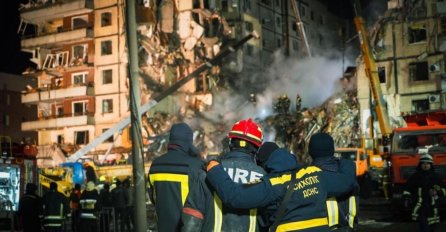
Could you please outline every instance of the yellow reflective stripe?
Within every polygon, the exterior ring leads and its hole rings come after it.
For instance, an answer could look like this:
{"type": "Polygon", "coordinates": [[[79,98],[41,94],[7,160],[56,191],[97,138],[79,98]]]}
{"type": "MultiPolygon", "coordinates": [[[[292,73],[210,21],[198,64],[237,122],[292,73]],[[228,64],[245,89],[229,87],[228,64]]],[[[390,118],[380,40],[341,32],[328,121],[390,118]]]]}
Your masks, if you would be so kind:
{"type": "Polygon", "coordinates": [[[247,231],[251,232],[255,232],[256,230],[256,223],[257,209],[250,209],[250,213],[249,220],[250,221],[249,226],[249,230],[247,231]]]}
{"type": "MultiPolygon", "coordinates": [[[[229,132],[232,134],[237,134],[242,136],[246,136],[254,139],[260,141],[262,141],[262,138],[259,137],[247,132],[244,132],[236,131],[233,130],[229,132]]],[[[261,128],[259,127],[258,128],[258,129],[261,133],[261,128]]]]}
{"type": "Polygon", "coordinates": [[[328,224],[330,227],[339,224],[339,216],[338,203],[335,197],[332,198],[328,198],[326,201],[328,217],[328,224]]]}
{"type": "Polygon", "coordinates": [[[223,218],[222,211],[222,204],[221,200],[214,191],[214,198],[213,196],[214,204],[214,232],[219,232],[221,231],[222,223],[222,216],[223,218]]]}
{"type": "Polygon", "coordinates": [[[416,204],[413,209],[412,213],[412,217],[417,217],[418,215],[418,210],[420,209],[422,202],[422,189],[420,188],[418,188],[418,200],[416,204]]]}
{"type": "Polygon", "coordinates": [[[356,197],[354,196],[350,196],[349,199],[349,206],[348,204],[349,209],[349,213],[348,217],[349,223],[350,228],[354,228],[354,220],[356,216],[357,212],[357,208],[356,197]]]}
{"type": "Polygon", "coordinates": [[[317,219],[313,219],[295,222],[288,223],[282,224],[277,227],[276,232],[295,231],[311,228],[316,227],[328,225],[328,223],[327,218],[315,218],[317,219]]]}
{"type": "Polygon", "coordinates": [[[189,191],[188,180],[188,175],[184,174],[180,174],[160,173],[156,173],[154,174],[150,174],[150,182],[154,187],[154,183],[157,182],[167,181],[168,182],[178,182],[180,183],[181,191],[181,195],[182,205],[184,205],[186,199],[189,191]]]}
{"type": "MultiPolygon", "coordinates": [[[[315,166],[308,166],[310,167],[303,168],[299,170],[296,174],[296,178],[299,179],[303,177],[305,175],[321,171],[321,169],[315,166]]],[[[283,184],[291,180],[291,176],[290,174],[286,174],[278,177],[272,178],[271,177],[270,181],[272,185],[283,184]]]]}

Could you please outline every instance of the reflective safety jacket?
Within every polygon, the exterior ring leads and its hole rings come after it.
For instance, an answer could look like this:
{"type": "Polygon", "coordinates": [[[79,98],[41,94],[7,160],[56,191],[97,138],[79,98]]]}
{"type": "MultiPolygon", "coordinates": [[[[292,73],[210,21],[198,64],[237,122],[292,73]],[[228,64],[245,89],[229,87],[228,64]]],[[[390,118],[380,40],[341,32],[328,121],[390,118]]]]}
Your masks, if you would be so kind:
{"type": "Polygon", "coordinates": [[[202,170],[202,162],[198,157],[189,155],[187,151],[181,147],[173,145],[170,145],[167,153],[155,159],[152,163],[149,173],[149,194],[151,199],[154,204],[157,215],[157,219],[158,231],[179,231],[181,225],[180,223],[183,206],[190,191],[199,191],[199,188],[193,187],[193,184],[200,180],[192,179],[190,173],[198,170],[202,170]]]}
{"type": "MultiPolygon", "coordinates": [[[[326,202],[327,204],[328,221],[330,228],[334,229],[339,228],[349,228],[353,231],[357,228],[358,220],[357,216],[359,208],[359,186],[356,181],[356,187],[351,191],[338,197],[329,197],[326,202]]],[[[328,175],[333,175],[339,171],[339,160],[334,157],[321,157],[314,160],[312,164],[320,168],[328,175]]],[[[356,170],[356,167],[353,162],[346,160],[344,165],[351,165],[350,169],[356,170]]],[[[356,178],[355,174],[352,178],[356,178]]]]}
{"type": "Polygon", "coordinates": [[[89,191],[85,190],[82,192],[79,203],[80,203],[80,218],[83,219],[97,219],[96,212],[97,214],[98,208],[98,207],[97,203],[99,196],[96,190],[97,189],[94,189],[89,191]]]}
{"type": "Polygon", "coordinates": [[[54,190],[50,190],[50,191],[46,193],[43,197],[44,219],[44,223],[43,223],[45,227],[54,228],[58,228],[62,227],[64,222],[65,218],[69,211],[69,206],[68,201],[65,196],[61,193],[54,190]]]}
{"type": "Polygon", "coordinates": [[[427,224],[430,225],[435,224],[440,222],[440,219],[438,209],[441,199],[446,196],[446,190],[443,182],[439,175],[432,169],[428,171],[421,170],[420,164],[415,172],[408,180],[406,186],[406,190],[403,194],[408,194],[411,196],[413,204],[412,217],[413,220],[427,220],[427,224]]]}
{"type": "MultiPolygon", "coordinates": [[[[224,231],[231,232],[239,232],[261,231],[258,222],[258,213],[257,209],[240,209],[231,207],[224,205],[216,193],[210,191],[209,186],[205,184],[205,174],[203,171],[201,174],[202,181],[195,186],[200,186],[201,191],[195,191],[189,195],[183,209],[182,220],[183,224],[182,231],[185,232],[209,231],[218,232],[224,231]]],[[[257,181],[266,173],[260,166],[256,165],[252,155],[250,155],[240,150],[235,149],[225,154],[221,158],[221,162],[225,170],[234,182],[247,184],[257,181]]]]}
{"type": "Polygon", "coordinates": [[[298,165],[294,156],[284,149],[278,149],[272,153],[265,163],[265,170],[269,173],[256,183],[246,184],[248,185],[237,184],[232,181],[221,165],[214,166],[208,173],[206,178],[216,191],[223,203],[231,207],[244,209],[264,207],[264,214],[271,226],[275,220],[275,213],[286,193],[292,175],[296,175],[296,180],[291,198],[286,207],[284,215],[280,220],[277,228],[270,228],[271,231],[294,231],[317,232],[329,231],[326,206],[325,201],[329,192],[332,195],[338,196],[352,189],[354,185],[354,179],[349,178],[355,170],[349,170],[341,165],[341,169],[336,178],[328,178],[321,169],[314,166],[303,167],[298,165]]]}

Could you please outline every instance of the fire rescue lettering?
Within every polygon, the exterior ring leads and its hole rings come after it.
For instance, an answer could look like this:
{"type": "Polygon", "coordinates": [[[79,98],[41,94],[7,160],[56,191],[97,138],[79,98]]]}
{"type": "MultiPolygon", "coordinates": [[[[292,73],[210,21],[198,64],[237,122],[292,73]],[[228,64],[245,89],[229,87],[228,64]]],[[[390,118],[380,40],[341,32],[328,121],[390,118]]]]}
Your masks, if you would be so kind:
{"type": "Polygon", "coordinates": [[[236,183],[241,183],[245,184],[251,182],[253,182],[261,178],[263,175],[260,173],[237,168],[236,167],[234,171],[234,168],[224,168],[225,170],[233,181],[236,183]]]}
{"type": "Polygon", "coordinates": [[[319,183],[318,176],[310,176],[302,180],[295,184],[294,189],[295,190],[302,190],[302,193],[305,199],[306,198],[319,194],[318,189],[317,187],[311,187],[315,184],[319,183]]]}

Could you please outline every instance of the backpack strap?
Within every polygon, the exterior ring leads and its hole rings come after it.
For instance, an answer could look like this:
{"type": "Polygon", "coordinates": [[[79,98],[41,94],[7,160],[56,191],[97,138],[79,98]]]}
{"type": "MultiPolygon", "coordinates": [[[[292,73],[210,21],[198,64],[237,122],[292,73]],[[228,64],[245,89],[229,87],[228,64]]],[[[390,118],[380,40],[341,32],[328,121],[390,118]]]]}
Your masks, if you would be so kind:
{"type": "Polygon", "coordinates": [[[287,204],[291,198],[292,194],[294,191],[294,185],[296,181],[296,172],[292,171],[294,172],[291,172],[291,180],[288,185],[287,187],[287,191],[277,211],[276,210],[275,220],[271,227],[269,228],[275,229],[278,225],[285,212],[287,204]]]}

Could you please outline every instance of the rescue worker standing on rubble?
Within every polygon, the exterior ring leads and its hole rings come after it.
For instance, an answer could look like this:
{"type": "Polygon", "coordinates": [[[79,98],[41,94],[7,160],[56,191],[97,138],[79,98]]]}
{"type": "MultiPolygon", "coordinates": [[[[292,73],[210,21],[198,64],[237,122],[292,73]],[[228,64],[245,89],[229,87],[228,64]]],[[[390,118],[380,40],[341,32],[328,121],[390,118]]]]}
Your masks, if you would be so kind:
{"type": "Polygon", "coordinates": [[[98,208],[97,204],[98,198],[98,193],[95,187],[95,182],[89,181],[85,190],[82,192],[79,203],[80,203],[80,223],[82,231],[87,232],[95,232],[98,230],[97,225],[97,214],[98,208]]]}
{"type": "MultiPolygon", "coordinates": [[[[250,119],[238,121],[234,124],[227,137],[228,139],[229,152],[220,156],[220,162],[228,174],[234,182],[245,184],[259,180],[266,172],[260,166],[256,165],[255,156],[263,140],[263,134],[261,128],[250,119]]],[[[211,205],[214,214],[213,227],[213,231],[229,231],[234,232],[259,231],[260,229],[257,223],[257,209],[239,209],[228,206],[222,203],[221,199],[214,193],[212,198],[216,205],[211,205]]],[[[195,215],[199,214],[203,215],[202,220],[213,220],[205,217],[211,217],[206,212],[205,205],[207,201],[202,200],[207,196],[203,196],[198,199],[188,199],[185,205],[185,210],[183,210],[183,222],[188,231],[206,231],[200,227],[200,223],[191,223],[191,221],[198,219],[195,215]],[[189,214],[189,217],[184,217],[184,214],[189,214]],[[196,225],[195,229],[190,224],[196,225]]]]}
{"type": "Polygon", "coordinates": [[[333,176],[326,175],[320,168],[313,166],[303,166],[298,164],[295,156],[286,150],[279,148],[275,143],[267,142],[259,150],[259,157],[263,157],[265,170],[268,174],[261,178],[259,181],[245,185],[234,183],[218,161],[213,160],[208,163],[207,168],[208,173],[206,179],[214,188],[224,204],[234,208],[241,208],[246,209],[263,207],[262,212],[263,217],[266,218],[271,231],[292,231],[319,232],[330,231],[327,218],[326,202],[327,194],[331,196],[339,196],[346,192],[352,190],[355,185],[355,180],[351,177],[355,171],[349,163],[341,162],[340,172],[333,176]]]}
{"type": "Polygon", "coordinates": [[[69,211],[68,201],[66,197],[61,193],[56,190],[58,186],[56,182],[50,182],[50,189],[43,197],[44,219],[44,225],[45,231],[54,232],[58,232],[63,231],[65,219],[69,211]]]}
{"type": "MultiPolygon", "coordinates": [[[[346,232],[353,231],[357,228],[358,220],[357,216],[359,204],[359,185],[355,184],[358,186],[351,191],[339,197],[331,197],[327,199],[327,205],[328,221],[331,231],[346,232]]],[[[308,152],[312,159],[312,165],[319,167],[324,172],[330,175],[339,171],[339,162],[341,161],[334,156],[334,142],[332,137],[328,133],[317,133],[311,136],[308,149],[308,152]]],[[[356,179],[356,171],[352,177],[351,178],[356,179]]]]}
{"type": "Polygon", "coordinates": [[[199,152],[193,145],[193,130],[185,123],[176,123],[171,127],[170,132],[168,148],[168,153],[156,158],[152,163],[149,173],[149,195],[152,202],[155,206],[157,217],[157,221],[158,231],[163,232],[167,232],[180,231],[181,223],[180,223],[183,206],[190,191],[199,190],[191,185],[196,181],[191,178],[190,172],[202,170],[202,162],[199,157],[199,152]]]}
{"type": "Polygon", "coordinates": [[[441,198],[446,197],[446,190],[441,178],[433,169],[433,160],[431,155],[427,154],[423,154],[420,158],[419,164],[416,172],[407,180],[406,189],[403,194],[411,197],[413,204],[412,215],[412,219],[419,221],[419,232],[434,232],[436,226],[440,221],[438,210],[441,198]]]}

